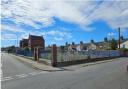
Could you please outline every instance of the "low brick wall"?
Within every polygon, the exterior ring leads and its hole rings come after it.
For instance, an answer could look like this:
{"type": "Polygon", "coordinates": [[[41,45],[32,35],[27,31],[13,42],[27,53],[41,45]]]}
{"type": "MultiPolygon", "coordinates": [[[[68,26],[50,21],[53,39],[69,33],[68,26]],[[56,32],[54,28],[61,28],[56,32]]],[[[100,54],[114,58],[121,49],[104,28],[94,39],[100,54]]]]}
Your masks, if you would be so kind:
{"type": "Polygon", "coordinates": [[[99,58],[89,59],[81,60],[69,61],[61,62],[57,62],[57,66],[60,67],[73,65],[80,64],[89,63],[99,61],[110,60],[114,58],[120,58],[118,57],[113,57],[109,58],[107,57],[105,58],[99,58]]]}
{"type": "Polygon", "coordinates": [[[127,52],[123,52],[123,55],[121,56],[128,57],[128,50],[127,52]]]}

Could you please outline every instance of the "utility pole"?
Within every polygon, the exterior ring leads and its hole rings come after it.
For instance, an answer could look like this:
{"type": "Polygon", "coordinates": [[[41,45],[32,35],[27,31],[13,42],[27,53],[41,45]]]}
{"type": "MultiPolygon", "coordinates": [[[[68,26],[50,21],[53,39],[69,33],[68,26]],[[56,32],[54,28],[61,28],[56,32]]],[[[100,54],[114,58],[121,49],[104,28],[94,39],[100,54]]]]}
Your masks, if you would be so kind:
{"type": "Polygon", "coordinates": [[[120,48],[120,27],[118,28],[119,36],[119,50],[120,48]]]}
{"type": "Polygon", "coordinates": [[[17,48],[18,46],[18,34],[17,36],[17,48]]]}

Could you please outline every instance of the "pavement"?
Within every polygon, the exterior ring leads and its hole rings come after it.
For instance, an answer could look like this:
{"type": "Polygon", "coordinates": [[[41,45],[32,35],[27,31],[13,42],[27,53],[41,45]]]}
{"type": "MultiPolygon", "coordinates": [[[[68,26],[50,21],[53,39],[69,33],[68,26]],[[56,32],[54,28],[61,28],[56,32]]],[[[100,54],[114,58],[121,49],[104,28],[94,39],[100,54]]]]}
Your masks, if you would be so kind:
{"type": "Polygon", "coordinates": [[[97,61],[97,62],[86,63],[73,65],[62,67],[53,67],[50,65],[46,65],[46,63],[44,64],[43,62],[39,62],[32,60],[30,59],[32,58],[28,58],[16,55],[12,54],[10,54],[11,56],[16,58],[17,59],[26,63],[30,66],[32,66],[34,68],[44,71],[51,71],[49,72],[56,71],[71,71],[79,69],[83,67],[94,65],[102,63],[110,62],[119,60],[121,58],[114,58],[110,60],[97,61]]]}
{"type": "Polygon", "coordinates": [[[56,71],[52,72],[48,71],[43,71],[33,67],[20,60],[19,60],[11,55],[4,53],[2,57],[2,64],[3,78],[1,82],[1,89],[128,89],[128,73],[126,67],[128,63],[128,58],[124,57],[115,59],[115,60],[107,62],[91,64],[87,66],[85,64],[81,65],[71,66],[67,68],[73,69],[77,69],[76,70],[70,71],[71,70],[60,71],[56,71]]]}
{"type": "Polygon", "coordinates": [[[43,64],[45,63],[35,61],[24,57],[12,54],[9,55],[21,61],[34,68],[37,69],[44,71],[62,71],[62,69],[61,68],[53,67],[49,65],[43,64]]]}

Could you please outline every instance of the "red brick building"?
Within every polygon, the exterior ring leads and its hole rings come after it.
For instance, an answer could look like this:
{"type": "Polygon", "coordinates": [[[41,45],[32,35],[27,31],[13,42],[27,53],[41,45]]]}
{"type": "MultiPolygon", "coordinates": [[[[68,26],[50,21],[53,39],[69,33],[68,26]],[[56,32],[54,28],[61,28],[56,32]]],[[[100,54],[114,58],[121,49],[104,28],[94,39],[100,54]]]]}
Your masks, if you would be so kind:
{"type": "Polygon", "coordinates": [[[28,47],[28,39],[23,39],[21,40],[20,41],[20,48],[28,47]]]}
{"type": "Polygon", "coordinates": [[[41,36],[29,35],[28,42],[28,46],[30,50],[32,50],[36,47],[38,47],[42,49],[45,49],[45,41],[43,37],[44,36],[41,36]]]}

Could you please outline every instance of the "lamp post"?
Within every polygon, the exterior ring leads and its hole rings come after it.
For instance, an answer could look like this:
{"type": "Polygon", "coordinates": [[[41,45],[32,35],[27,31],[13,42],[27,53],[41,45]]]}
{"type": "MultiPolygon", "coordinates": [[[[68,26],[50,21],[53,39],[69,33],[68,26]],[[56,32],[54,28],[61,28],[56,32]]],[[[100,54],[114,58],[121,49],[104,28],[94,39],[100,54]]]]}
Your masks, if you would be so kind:
{"type": "Polygon", "coordinates": [[[120,27],[118,28],[119,36],[119,43],[118,41],[119,45],[119,50],[120,48],[120,27]]]}
{"type": "Polygon", "coordinates": [[[111,42],[113,34],[111,31],[109,34],[108,32],[108,36],[109,42],[108,40],[109,44],[108,42],[109,46],[109,57],[111,57],[110,53],[111,47],[111,42]]]}
{"type": "Polygon", "coordinates": [[[17,55],[18,45],[18,35],[16,35],[16,49],[15,50],[17,55]]]}
{"type": "Polygon", "coordinates": [[[17,36],[17,48],[18,46],[18,34],[17,36]]]}

